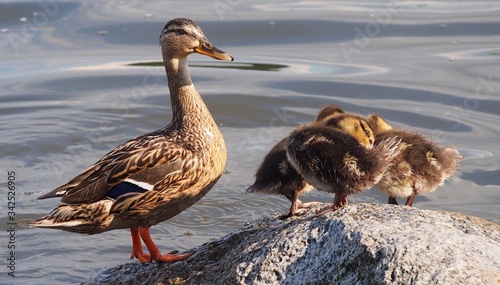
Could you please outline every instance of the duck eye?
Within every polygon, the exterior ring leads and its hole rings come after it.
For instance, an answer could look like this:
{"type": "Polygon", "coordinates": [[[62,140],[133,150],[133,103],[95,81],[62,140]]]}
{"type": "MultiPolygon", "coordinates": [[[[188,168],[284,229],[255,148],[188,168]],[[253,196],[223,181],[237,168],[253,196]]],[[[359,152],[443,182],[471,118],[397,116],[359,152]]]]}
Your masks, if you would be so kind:
{"type": "Polygon", "coordinates": [[[182,35],[186,35],[188,33],[183,29],[179,29],[177,30],[178,34],[182,35]]]}
{"type": "Polygon", "coordinates": [[[368,136],[370,136],[370,132],[367,130],[365,130],[365,134],[368,136]]]}

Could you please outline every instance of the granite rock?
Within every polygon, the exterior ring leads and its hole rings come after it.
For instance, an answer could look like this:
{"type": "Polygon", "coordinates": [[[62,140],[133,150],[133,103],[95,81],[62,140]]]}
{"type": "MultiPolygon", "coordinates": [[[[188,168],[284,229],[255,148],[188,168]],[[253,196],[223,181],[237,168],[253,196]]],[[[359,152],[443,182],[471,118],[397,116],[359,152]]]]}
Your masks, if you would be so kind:
{"type": "Polygon", "coordinates": [[[500,284],[500,226],[482,219],[457,213],[423,210],[403,206],[368,204],[348,205],[338,211],[314,218],[314,212],[321,208],[315,207],[305,215],[281,220],[278,214],[267,216],[252,222],[218,240],[204,244],[194,249],[195,254],[186,260],[173,263],[156,263],[144,264],[134,262],[103,270],[85,284],[379,284],[500,284]]]}

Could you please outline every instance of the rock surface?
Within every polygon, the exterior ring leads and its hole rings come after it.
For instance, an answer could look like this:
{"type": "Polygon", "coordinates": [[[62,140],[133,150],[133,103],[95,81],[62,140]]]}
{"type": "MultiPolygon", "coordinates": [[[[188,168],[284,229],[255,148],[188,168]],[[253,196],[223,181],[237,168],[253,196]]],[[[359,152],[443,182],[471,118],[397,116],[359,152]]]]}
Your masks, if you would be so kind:
{"type": "Polygon", "coordinates": [[[204,244],[194,249],[196,253],[187,260],[169,264],[163,263],[142,264],[134,262],[101,271],[85,284],[93,284],[500,284],[500,226],[478,218],[456,213],[421,210],[404,206],[366,204],[348,205],[339,211],[316,218],[311,217],[320,207],[315,208],[304,216],[281,220],[278,215],[271,215],[249,223],[219,240],[204,244]]]}

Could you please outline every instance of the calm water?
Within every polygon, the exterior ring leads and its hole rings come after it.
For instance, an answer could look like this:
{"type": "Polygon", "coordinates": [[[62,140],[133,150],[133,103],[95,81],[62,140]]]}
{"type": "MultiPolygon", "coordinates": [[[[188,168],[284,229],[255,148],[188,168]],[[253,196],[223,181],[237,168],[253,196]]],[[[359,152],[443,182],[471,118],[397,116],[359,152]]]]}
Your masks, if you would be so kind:
{"type": "MultiPolygon", "coordinates": [[[[188,249],[223,235],[264,214],[285,211],[290,204],[282,197],[245,195],[244,191],[253,181],[253,173],[270,147],[298,124],[311,121],[320,107],[332,103],[361,114],[378,113],[397,126],[410,128],[427,133],[443,144],[457,145],[468,158],[457,173],[438,191],[416,199],[414,206],[418,208],[461,212],[500,223],[500,44],[500,4],[496,1],[441,2],[437,1],[342,1],[335,4],[318,1],[283,1],[279,4],[268,4],[264,1],[186,1],[175,3],[162,1],[108,1],[66,1],[47,5],[37,2],[1,2],[0,7],[0,157],[1,181],[0,254],[4,262],[8,258],[7,171],[14,171],[16,186],[16,220],[33,219],[49,212],[59,203],[57,199],[38,201],[36,197],[68,181],[121,142],[168,124],[171,112],[164,70],[155,64],[161,60],[157,39],[166,20],[181,16],[196,19],[212,42],[235,57],[235,62],[218,62],[198,55],[190,56],[191,72],[195,83],[225,135],[228,148],[227,173],[203,200],[178,216],[153,228],[152,235],[162,251],[188,249]]],[[[54,230],[17,228],[15,235],[16,278],[10,278],[3,262],[0,271],[0,284],[62,284],[82,282],[103,268],[129,262],[131,242],[128,230],[119,230],[93,236],[86,236],[54,230]]],[[[386,197],[374,190],[350,197],[352,203],[386,201],[386,197]]],[[[302,199],[331,202],[332,196],[312,191],[302,199]]]]}

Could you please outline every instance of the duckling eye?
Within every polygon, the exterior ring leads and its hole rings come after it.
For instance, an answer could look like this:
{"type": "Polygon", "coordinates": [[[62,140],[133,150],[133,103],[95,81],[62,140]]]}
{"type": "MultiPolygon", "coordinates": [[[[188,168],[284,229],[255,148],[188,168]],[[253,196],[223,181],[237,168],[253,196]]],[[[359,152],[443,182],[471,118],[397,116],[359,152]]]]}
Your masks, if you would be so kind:
{"type": "Polygon", "coordinates": [[[188,33],[183,29],[179,29],[178,28],[177,33],[181,35],[185,35],[188,33]]]}
{"type": "Polygon", "coordinates": [[[370,132],[367,130],[365,130],[365,134],[369,137],[370,136],[370,132]]]}

